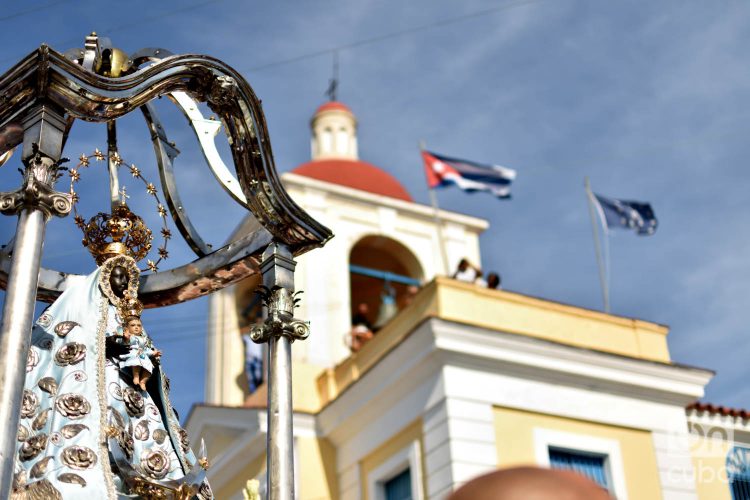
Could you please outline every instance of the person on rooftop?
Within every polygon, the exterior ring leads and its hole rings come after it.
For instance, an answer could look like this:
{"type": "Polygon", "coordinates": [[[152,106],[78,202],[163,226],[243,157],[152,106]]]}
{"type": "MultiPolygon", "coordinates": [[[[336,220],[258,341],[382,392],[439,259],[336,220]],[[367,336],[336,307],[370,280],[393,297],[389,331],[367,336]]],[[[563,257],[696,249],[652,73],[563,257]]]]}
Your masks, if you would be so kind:
{"type": "Polygon", "coordinates": [[[452,278],[463,282],[474,283],[479,279],[481,279],[482,273],[480,268],[471,264],[466,258],[462,258],[459,262],[456,270],[452,276],[452,278]]]}

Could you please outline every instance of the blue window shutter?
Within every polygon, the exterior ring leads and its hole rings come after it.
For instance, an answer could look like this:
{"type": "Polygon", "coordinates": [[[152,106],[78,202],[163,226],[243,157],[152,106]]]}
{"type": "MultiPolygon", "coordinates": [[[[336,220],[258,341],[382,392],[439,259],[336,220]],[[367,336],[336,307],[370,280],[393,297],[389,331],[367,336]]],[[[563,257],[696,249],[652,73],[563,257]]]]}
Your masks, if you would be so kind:
{"type": "Polygon", "coordinates": [[[735,447],[727,454],[726,465],[729,481],[729,485],[733,500],[750,500],[750,449],[742,447],[735,447]]]}
{"type": "Polygon", "coordinates": [[[610,489],[605,468],[605,456],[565,450],[555,449],[549,449],[550,464],[551,468],[570,470],[574,471],[587,477],[609,491],[610,489]]]}
{"type": "Polygon", "coordinates": [[[386,500],[412,500],[411,489],[411,480],[410,469],[407,469],[400,473],[396,476],[385,482],[384,487],[386,500]]]}

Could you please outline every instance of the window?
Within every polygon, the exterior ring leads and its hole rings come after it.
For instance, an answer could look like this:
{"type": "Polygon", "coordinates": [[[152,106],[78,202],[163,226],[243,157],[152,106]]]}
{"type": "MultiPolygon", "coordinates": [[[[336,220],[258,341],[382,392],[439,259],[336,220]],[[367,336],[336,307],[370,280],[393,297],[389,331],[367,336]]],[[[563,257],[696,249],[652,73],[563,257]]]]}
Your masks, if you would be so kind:
{"type": "Polygon", "coordinates": [[[366,481],[369,500],[421,500],[425,497],[422,486],[421,459],[421,450],[419,441],[414,441],[391,456],[367,474],[366,481]]]}
{"type": "Polygon", "coordinates": [[[562,469],[574,471],[587,477],[609,491],[610,488],[606,466],[606,456],[560,449],[550,448],[549,455],[550,467],[558,469],[562,469]]]}
{"type": "Polygon", "coordinates": [[[384,483],[385,500],[412,500],[411,474],[409,468],[408,468],[384,483]]]}
{"type": "Polygon", "coordinates": [[[618,500],[627,500],[628,496],[626,487],[623,461],[618,440],[556,430],[544,428],[534,428],[534,442],[537,464],[541,466],[572,470],[580,473],[588,477],[605,488],[618,500]]]}
{"type": "Polygon", "coordinates": [[[729,485],[733,500],[750,500],[750,449],[742,447],[734,447],[727,456],[726,463],[729,485]]]}

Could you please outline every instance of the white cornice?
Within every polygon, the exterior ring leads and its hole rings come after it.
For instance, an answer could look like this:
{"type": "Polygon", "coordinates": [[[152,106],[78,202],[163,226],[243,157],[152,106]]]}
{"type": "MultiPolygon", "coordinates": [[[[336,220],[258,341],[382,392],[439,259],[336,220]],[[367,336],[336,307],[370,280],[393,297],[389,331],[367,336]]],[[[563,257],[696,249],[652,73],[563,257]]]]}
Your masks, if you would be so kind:
{"type": "Polygon", "coordinates": [[[649,361],[575,347],[516,334],[504,333],[455,323],[438,319],[432,319],[436,348],[441,352],[445,363],[458,363],[475,367],[491,365],[494,370],[510,371],[518,374],[535,378],[549,378],[559,383],[589,387],[596,382],[598,386],[617,393],[685,406],[704,395],[704,388],[714,375],[711,370],[649,361]]]}
{"type": "MultiPolygon", "coordinates": [[[[282,181],[286,184],[312,188],[352,200],[378,206],[394,208],[400,211],[420,218],[433,219],[434,213],[432,207],[413,202],[409,202],[389,197],[366,192],[361,190],[350,188],[332,183],[318,180],[288,172],[281,175],[282,181]]],[[[466,226],[478,232],[482,232],[488,228],[489,224],[487,220],[467,215],[449,211],[439,210],[439,217],[444,221],[452,222],[466,226]]]]}

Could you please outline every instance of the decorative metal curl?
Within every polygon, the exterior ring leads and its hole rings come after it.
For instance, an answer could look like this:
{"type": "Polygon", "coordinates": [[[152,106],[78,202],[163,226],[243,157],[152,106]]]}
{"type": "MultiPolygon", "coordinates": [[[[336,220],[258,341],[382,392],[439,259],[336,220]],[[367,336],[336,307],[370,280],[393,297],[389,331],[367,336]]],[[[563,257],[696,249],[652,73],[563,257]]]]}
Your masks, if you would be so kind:
{"type": "MultiPolygon", "coordinates": [[[[332,236],[330,230],[312,218],[289,197],[276,172],[266,123],[259,100],[243,76],[222,62],[208,56],[194,55],[175,55],[159,60],[163,51],[159,49],[140,51],[131,57],[133,66],[125,76],[107,77],[94,73],[98,46],[97,37],[92,35],[86,39],[86,47],[69,52],[70,58],[44,45],[20,61],[0,78],[0,129],[20,121],[37,102],[59,107],[70,125],[76,118],[91,122],[110,122],[139,108],[146,109],[153,99],[182,93],[194,101],[207,102],[218,123],[224,124],[232,155],[234,176],[216,162],[211,168],[226,190],[256,217],[258,225],[220,248],[212,248],[198,239],[187,223],[184,208],[174,196],[169,197],[164,182],[161,188],[178,230],[198,256],[197,260],[172,269],[142,276],[139,296],[147,308],[179,303],[208,294],[257,273],[262,251],[273,241],[285,244],[295,256],[325,244],[332,236]],[[234,97],[224,100],[220,94],[224,91],[234,97]]],[[[74,276],[57,270],[42,268],[39,273],[38,300],[51,302],[74,281],[74,276]]],[[[175,155],[175,147],[163,142],[158,123],[152,120],[148,122],[159,156],[175,155]]],[[[0,248],[0,288],[5,288],[10,267],[10,253],[0,248]]],[[[216,126],[213,122],[205,124],[202,135],[211,135],[216,126]]],[[[162,166],[160,175],[170,177],[162,166]]],[[[20,138],[7,146],[12,147],[20,143],[20,138]]]]}

